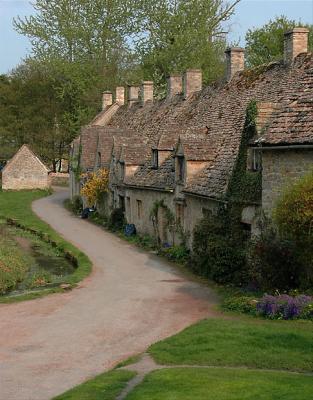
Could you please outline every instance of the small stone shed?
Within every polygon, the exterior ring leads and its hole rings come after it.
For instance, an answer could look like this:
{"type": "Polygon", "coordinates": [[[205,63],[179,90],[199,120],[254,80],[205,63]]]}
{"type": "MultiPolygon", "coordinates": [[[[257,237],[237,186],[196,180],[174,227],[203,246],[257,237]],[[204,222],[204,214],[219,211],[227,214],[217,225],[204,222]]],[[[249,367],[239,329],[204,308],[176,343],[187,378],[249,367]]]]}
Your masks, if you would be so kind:
{"type": "Polygon", "coordinates": [[[32,151],[28,146],[24,144],[6,165],[2,172],[2,190],[9,190],[46,189],[50,187],[49,169],[44,164],[32,151]]]}

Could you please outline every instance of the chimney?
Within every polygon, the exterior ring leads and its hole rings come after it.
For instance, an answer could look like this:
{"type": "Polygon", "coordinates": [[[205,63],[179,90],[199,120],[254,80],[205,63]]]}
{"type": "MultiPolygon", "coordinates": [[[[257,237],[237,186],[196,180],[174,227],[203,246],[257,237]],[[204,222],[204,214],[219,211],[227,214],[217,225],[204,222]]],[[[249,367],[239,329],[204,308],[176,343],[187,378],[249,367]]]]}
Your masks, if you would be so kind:
{"type": "Polygon", "coordinates": [[[128,104],[130,108],[134,103],[138,102],[139,96],[139,87],[137,86],[129,86],[128,95],[128,104]]]}
{"type": "Polygon", "coordinates": [[[226,79],[228,83],[236,73],[244,70],[245,58],[244,54],[245,50],[242,48],[236,47],[232,47],[234,48],[229,48],[225,51],[226,57],[226,79]]]}
{"type": "Polygon", "coordinates": [[[102,101],[102,109],[104,110],[108,107],[112,105],[113,101],[113,99],[112,92],[108,91],[104,91],[106,92],[103,92],[102,101]]]}
{"type": "Polygon", "coordinates": [[[153,89],[154,91],[153,82],[151,81],[143,81],[141,91],[141,95],[142,105],[143,105],[148,101],[153,101],[153,89]]]}
{"type": "Polygon", "coordinates": [[[308,52],[308,38],[309,30],[306,28],[299,27],[291,30],[285,33],[284,38],[284,60],[285,64],[290,65],[293,61],[299,54],[308,52]]]}
{"type": "Polygon", "coordinates": [[[116,102],[121,106],[125,104],[125,91],[124,87],[120,86],[118,87],[116,87],[116,94],[115,92],[116,98],[116,102]]]}
{"type": "Polygon", "coordinates": [[[173,74],[168,77],[167,92],[167,98],[171,98],[178,94],[181,94],[183,91],[183,80],[182,76],[177,74],[173,74]]]}
{"type": "Polygon", "coordinates": [[[202,90],[202,71],[199,69],[189,69],[184,73],[183,80],[183,88],[184,98],[186,99],[194,93],[202,90]]]}

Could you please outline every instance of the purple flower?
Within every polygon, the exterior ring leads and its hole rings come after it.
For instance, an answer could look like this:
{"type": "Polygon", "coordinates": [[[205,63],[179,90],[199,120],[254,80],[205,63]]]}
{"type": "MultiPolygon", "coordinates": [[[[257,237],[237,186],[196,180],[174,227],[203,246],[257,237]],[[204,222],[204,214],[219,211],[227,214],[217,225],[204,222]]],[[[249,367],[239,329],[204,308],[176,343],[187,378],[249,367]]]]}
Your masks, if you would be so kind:
{"type": "Polygon", "coordinates": [[[268,295],[264,295],[260,300],[257,305],[257,311],[262,315],[269,318],[275,318],[292,319],[299,318],[300,316],[308,305],[313,302],[313,298],[311,296],[303,295],[293,297],[285,294],[283,295],[274,296],[268,295]]]}

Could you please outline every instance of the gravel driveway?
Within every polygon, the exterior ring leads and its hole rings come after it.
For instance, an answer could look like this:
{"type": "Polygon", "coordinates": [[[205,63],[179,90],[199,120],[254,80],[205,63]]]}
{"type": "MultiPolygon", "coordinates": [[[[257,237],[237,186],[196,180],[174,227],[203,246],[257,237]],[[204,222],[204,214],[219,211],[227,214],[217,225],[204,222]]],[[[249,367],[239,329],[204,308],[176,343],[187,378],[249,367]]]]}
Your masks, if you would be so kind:
{"type": "Polygon", "coordinates": [[[27,302],[5,305],[0,305],[0,400],[48,400],[91,377],[113,367],[118,362],[132,355],[143,351],[151,344],[161,339],[174,334],[190,324],[214,314],[214,295],[209,289],[182,276],[170,264],[154,255],[138,249],[109,233],[81,219],[74,217],[64,209],[62,203],[69,193],[64,189],[57,189],[52,196],[38,200],[33,205],[34,211],[66,239],[74,244],[89,256],[93,263],[93,272],[75,289],[69,293],[51,295],[44,298],[27,302]]]}

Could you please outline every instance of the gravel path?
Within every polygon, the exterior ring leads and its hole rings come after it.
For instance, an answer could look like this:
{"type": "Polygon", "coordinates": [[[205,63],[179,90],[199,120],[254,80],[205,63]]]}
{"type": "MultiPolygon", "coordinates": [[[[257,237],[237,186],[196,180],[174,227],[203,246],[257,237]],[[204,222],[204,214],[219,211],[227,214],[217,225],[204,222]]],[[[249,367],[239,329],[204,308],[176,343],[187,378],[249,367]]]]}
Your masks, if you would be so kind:
{"type": "Polygon", "coordinates": [[[214,308],[215,296],[209,289],[180,275],[169,263],[151,254],[138,249],[109,233],[81,219],[74,217],[63,208],[63,201],[69,195],[66,189],[57,189],[52,196],[38,200],[33,205],[34,211],[64,237],[88,255],[93,263],[93,272],[75,289],[69,293],[51,295],[44,298],[27,302],[5,305],[0,305],[0,400],[48,400],[70,388],[112,367],[122,360],[134,354],[142,352],[151,344],[165,337],[172,335],[198,320],[215,315],[214,308]]]}

